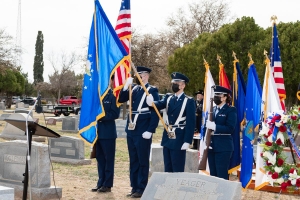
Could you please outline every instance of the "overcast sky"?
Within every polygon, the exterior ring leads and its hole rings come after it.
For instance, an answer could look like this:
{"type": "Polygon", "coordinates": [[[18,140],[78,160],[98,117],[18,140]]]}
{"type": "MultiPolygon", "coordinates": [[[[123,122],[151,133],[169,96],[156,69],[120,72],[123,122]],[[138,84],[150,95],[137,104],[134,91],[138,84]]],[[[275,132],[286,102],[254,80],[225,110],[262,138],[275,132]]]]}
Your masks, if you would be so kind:
{"type": "MultiPolygon", "coordinates": [[[[51,66],[48,60],[48,55],[53,52],[58,55],[63,51],[68,52],[73,50],[80,51],[86,44],[90,29],[94,7],[94,0],[21,0],[21,21],[22,47],[24,52],[22,56],[22,65],[23,71],[28,72],[30,82],[33,82],[33,66],[35,51],[35,44],[38,31],[41,30],[44,36],[44,80],[48,82],[48,74],[52,74],[54,70],[51,66]]],[[[228,0],[230,3],[230,9],[232,14],[239,18],[243,16],[252,16],[260,27],[266,28],[271,26],[270,17],[275,14],[280,22],[296,22],[299,18],[300,0],[228,0]]],[[[188,3],[195,2],[201,2],[196,0],[131,0],[132,27],[137,28],[154,33],[158,30],[165,28],[165,21],[171,14],[176,12],[178,8],[182,7],[187,8],[188,3]]],[[[6,32],[16,38],[17,27],[18,5],[19,0],[0,0],[0,29],[5,28],[6,32]]],[[[112,25],[115,27],[116,22],[119,11],[121,0],[99,0],[112,25]]],[[[84,71],[78,67],[75,69],[77,73],[84,71]]],[[[279,42],[280,40],[280,32],[279,34],[279,42]]]]}

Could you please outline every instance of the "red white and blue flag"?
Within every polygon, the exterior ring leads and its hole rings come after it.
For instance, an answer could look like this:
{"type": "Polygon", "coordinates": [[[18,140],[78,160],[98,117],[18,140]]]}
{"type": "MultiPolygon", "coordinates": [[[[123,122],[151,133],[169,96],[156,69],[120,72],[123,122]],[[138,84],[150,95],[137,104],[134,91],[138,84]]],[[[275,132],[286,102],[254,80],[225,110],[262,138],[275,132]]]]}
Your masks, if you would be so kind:
{"type": "MultiPolygon", "coordinates": [[[[120,40],[128,54],[129,56],[131,53],[130,51],[131,47],[131,15],[130,4],[130,0],[122,0],[118,18],[115,30],[120,40]]],[[[117,99],[118,99],[120,90],[122,89],[125,83],[130,71],[130,64],[129,60],[126,60],[124,64],[117,67],[114,78],[114,93],[117,99]]]]}
{"type": "Polygon", "coordinates": [[[273,74],[274,80],[277,88],[278,94],[280,98],[282,109],[283,110],[285,110],[284,100],[286,97],[286,92],[284,84],[284,80],[282,66],[280,52],[279,43],[276,25],[277,24],[273,23],[273,33],[271,50],[271,54],[270,58],[271,62],[271,67],[273,74]]]}

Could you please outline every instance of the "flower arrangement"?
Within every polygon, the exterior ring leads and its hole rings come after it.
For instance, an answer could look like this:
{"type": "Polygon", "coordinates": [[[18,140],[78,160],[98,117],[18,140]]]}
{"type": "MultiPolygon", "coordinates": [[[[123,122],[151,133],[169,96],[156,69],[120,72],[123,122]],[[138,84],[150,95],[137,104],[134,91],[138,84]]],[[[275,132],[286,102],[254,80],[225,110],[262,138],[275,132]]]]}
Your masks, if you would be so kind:
{"type": "MultiPolygon", "coordinates": [[[[288,138],[292,138],[292,134],[297,134],[300,130],[300,106],[294,106],[287,114],[280,112],[271,114],[262,125],[262,129],[259,133],[259,138],[260,144],[263,148],[261,155],[264,162],[264,168],[269,181],[271,185],[280,186],[282,190],[294,191],[300,188],[300,169],[297,165],[285,162],[287,157],[283,152],[283,150],[286,144],[284,143],[290,142],[288,138]]],[[[294,149],[299,148],[294,145],[294,149]]]]}

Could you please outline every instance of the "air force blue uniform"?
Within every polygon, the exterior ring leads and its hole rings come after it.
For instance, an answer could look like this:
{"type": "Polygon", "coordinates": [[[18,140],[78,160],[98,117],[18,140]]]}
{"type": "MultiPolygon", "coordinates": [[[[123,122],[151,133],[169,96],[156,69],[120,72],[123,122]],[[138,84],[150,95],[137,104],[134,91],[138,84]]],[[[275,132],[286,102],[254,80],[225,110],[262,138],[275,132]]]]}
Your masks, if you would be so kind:
{"type": "MultiPolygon", "coordinates": [[[[155,130],[158,124],[159,119],[154,109],[148,106],[146,102],[146,97],[142,103],[142,106],[139,112],[138,108],[145,92],[141,85],[137,85],[132,88],[132,121],[134,122],[135,117],[137,116],[134,130],[128,130],[129,117],[128,116],[126,128],[125,130],[127,134],[127,142],[129,154],[130,164],[130,180],[132,189],[132,193],[136,192],[142,194],[146,187],[148,181],[149,169],[149,160],[152,140],[152,136],[150,139],[144,139],[142,136],[143,133],[147,131],[155,134],[155,130]]],[[[159,100],[158,89],[152,86],[147,83],[145,86],[146,88],[151,87],[148,91],[153,96],[154,100],[159,100]]],[[[129,90],[123,91],[122,89],[119,96],[119,102],[122,103],[129,101],[129,90]]]]}
{"type": "Polygon", "coordinates": [[[237,112],[235,107],[229,106],[226,104],[224,104],[215,117],[215,114],[218,107],[214,107],[214,111],[213,120],[216,125],[216,129],[211,137],[211,142],[210,147],[208,151],[208,159],[210,171],[210,175],[214,176],[228,180],[228,172],[230,161],[231,156],[234,149],[232,135],[234,134],[234,130],[236,125],[237,117],[237,112]]]}
{"type": "Polygon", "coordinates": [[[116,139],[117,137],[115,121],[119,116],[120,110],[116,105],[116,99],[113,94],[112,90],[109,90],[102,102],[105,112],[105,116],[98,121],[98,129],[97,131],[98,135],[98,139],[96,142],[96,155],[98,170],[98,174],[99,178],[98,180],[97,187],[101,187],[104,186],[109,188],[113,186],[114,168],[115,155],[116,145],[116,139]]]}
{"type": "Polygon", "coordinates": [[[161,145],[163,146],[164,164],[165,168],[165,172],[183,172],[184,170],[186,154],[186,150],[181,150],[182,145],[186,142],[191,144],[193,138],[196,118],[195,113],[196,109],[195,102],[193,98],[187,96],[183,93],[178,99],[173,95],[166,95],[165,98],[155,103],[159,110],[166,108],[166,112],[168,117],[168,122],[167,126],[174,125],[176,121],[179,116],[183,103],[184,99],[187,98],[186,106],[183,112],[182,116],[183,120],[178,123],[179,127],[175,129],[176,139],[170,139],[166,130],[165,129],[163,133],[161,145]],[[169,102],[168,104],[168,99],[170,96],[169,102]]]}

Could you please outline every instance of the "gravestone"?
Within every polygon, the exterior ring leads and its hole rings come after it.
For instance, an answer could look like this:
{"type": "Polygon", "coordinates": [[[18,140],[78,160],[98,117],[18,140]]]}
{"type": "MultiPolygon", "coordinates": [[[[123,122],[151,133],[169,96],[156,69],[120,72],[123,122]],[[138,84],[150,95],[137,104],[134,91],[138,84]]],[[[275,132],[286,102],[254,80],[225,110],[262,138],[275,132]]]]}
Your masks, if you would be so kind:
{"type": "Polygon", "coordinates": [[[47,119],[46,124],[49,125],[56,125],[56,119],[52,118],[48,118],[50,119],[47,119]]]}
{"type": "MultiPolygon", "coordinates": [[[[30,110],[25,109],[21,108],[17,108],[19,109],[15,109],[14,113],[23,113],[27,115],[30,111],[30,110]]],[[[30,115],[32,118],[33,116],[33,112],[31,112],[30,115]]]]}
{"type": "Polygon", "coordinates": [[[211,176],[204,175],[191,173],[164,173],[156,172],[153,173],[141,198],[141,200],[172,200],[194,200],[198,199],[205,200],[241,200],[241,194],[242,188],[240,182],[230,181],[215,177],[211,176]]]}
{"type": "MultiPolygon", "coordinates": [[[[8,187],[14,188],[15,192],[15,196],[18,198],[23,196],[23,184],[22,182],[24,179],[23,173],[25,172],[26,161],[27,145],[27,141],[16,140],[14,141],[4,142],[0,143],[0,160],[3,162],[0,162],[0,185],[8,187]]],[[[57,199],[57,195],[62,196],[62,188],[56,187],[51,186],[50,171],[50,164],[48,147],[47,145],[35,142],[32,142],[31,150],[30,165],[30,172],[31,192],[33,200],[53,199],[57,199]]]]}
{"type": "Polygon", "coordinates": [[[0,121],[4,121],[4,119],[8,118],[11,114],[2,114],[0,117],[0,121]]]}
{"type": "Polygon", "coordinates": [[[23,102],[20,102],[16,103],[16,108],[25,108],[24,103],[23,102]]]}
{"type": "Polygon", "coordinates": [[[84,155],[85,157],[84,141],[76,137],[66,136],[62,136],[64,137],[56,138],[49,138],[49,140],[51,151],[51,160],[54,162],[65,163],[81,165],[91,164],[91,160],[89,159],[85,159],[84,155]]]}
{"type": "Polygon", "coordinates": [[[62,124],[62,131],[65,132],[70,132],[77,133],[78,131],[78,120],[77,118],[69,117],[65,117],[64,119],[63,117],[62,124]]]}
{"type": "Polygon", "coordinates": [[[5,110],[6,109],[5,104],[4,102],[0,102],[0,110],[5,110]]]}
{"type": "MultiPolygon", "coordinates": [[[[3,138],[11,140],[17,140],[15,139],[22,140],[27,140],[27,136],[26,136],[24,131],[14,126],[9,123],[6,123],[6,125],[2,132],[1,131],[0,137],[3,138]]],[[[9,114],[11,115],[6,118],[8,119],[21,121],[25,121],[23,122],[26,123],[27,114],[21,113],[15,113],[13,114],[9,114]]],[[[45,137],[42,137],[33,135],[33,136],[32,140],[37,141],[43,142],[45,141],[45,137]]],[[[33,119],[30,115],[28,118],[28,121],[33,121],[33,119]]],[[[25,111],[23,110],[18,110],[21,111],[25,111]]]]}
{"type": "Polygon", "coordinates": [[[125,129],[127,121],[127,120],[126,120],[119,119],[115,120],[116,125],[117,137],[120,138],[126,138],[127,136],[126,131],[125,133],[125,129]]]}
{"type": "MultiPolygon", "coordinates": [[[[163,150],[163,148],[160,144],[156,143],[152,143],[151,147],[150,162],[150,174],[152,174],[154,172],[164,172],[163,150]]],[[[198,167],[198,152],[197,150],[189,149],[186,152],[186,158],[184,171],[187,172],[193,173],[197,173],[199,172],[198,167]]]]}
{"type": "Polygon", "coordinates": [[[5,186],[0,186],[0,199],[3,200],[14,200],[14,188],[4,187],[5,186]]]}

